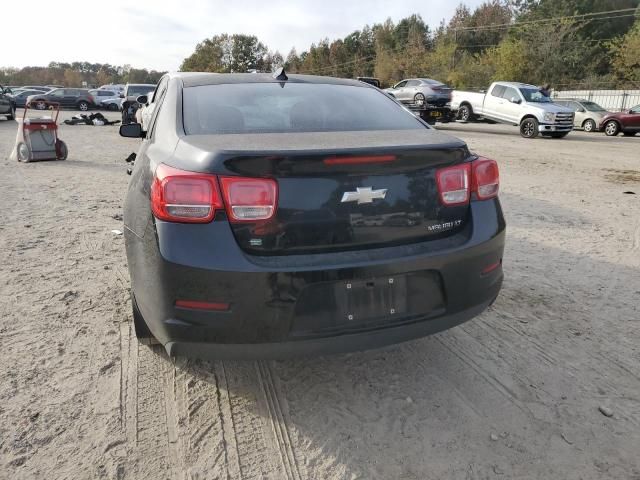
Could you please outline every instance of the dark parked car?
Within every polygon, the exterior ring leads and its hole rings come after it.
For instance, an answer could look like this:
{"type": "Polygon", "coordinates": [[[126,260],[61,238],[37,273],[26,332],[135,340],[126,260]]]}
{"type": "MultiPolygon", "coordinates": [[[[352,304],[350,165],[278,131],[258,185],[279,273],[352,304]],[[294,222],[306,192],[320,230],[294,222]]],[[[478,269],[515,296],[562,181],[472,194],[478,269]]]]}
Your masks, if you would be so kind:
{"type": "Polygon", "coordinates": [[[15,103],[9,92],[10,91],[1,85],[0,86],[0,116],[5,116],[9,120],[13,120],[15,117],[15,103]]]}
{"type": "Polygon", "coordinates": [[[47,102],[55,102],[60,103],[61,107],[76,108],[82,111],[86,111],[96,106],[94,98],[87,89],[73,88],[62,88],[58,89],[54,89],[48,92],[30,96],[26,99],[37,109],[45,109],[47,106],[47,102]]]}
{"type": "Polygon", "coordinates": [[[32,90],[20,90],[16,93],[11,95],[15,105],[18,108],[24,108],[28,97],[35,95],[39,95],[43,92],[32,90]]]}
{"type": "Polygon", "coordinates": [[[624,112],[609,113],[603,117],[600,124],[600,128],[604,131],[607,136],[616,136],[621,132],[626,136],[633,136],[640,131],[640,105],[638,105],[624,112]]]}
{"type": "Polygon", "coordinates": [[[160,342],[171,356],[263,358],[357,350],[404,341],[452,327],[477,316],[493,302],[501,288],[505,224],[497,195],[499,184],[497,162],[473,155],[463,141],[434,130],[375,87],[356,80],[281,74],[250,74],[171,73],[161,78],[156,91],[156,106],[146,133],[138,123],[120,126],[121,136],[142,138],[124,205],[125,242],[132,287],[133,318],[136,335],[144,343],[160,342]],[[413,225],[388,226],[382,221],[366,222],[393,214],[421,219],[413,225]],[[323,233],[308,234],[321,222],[323,233]]]}

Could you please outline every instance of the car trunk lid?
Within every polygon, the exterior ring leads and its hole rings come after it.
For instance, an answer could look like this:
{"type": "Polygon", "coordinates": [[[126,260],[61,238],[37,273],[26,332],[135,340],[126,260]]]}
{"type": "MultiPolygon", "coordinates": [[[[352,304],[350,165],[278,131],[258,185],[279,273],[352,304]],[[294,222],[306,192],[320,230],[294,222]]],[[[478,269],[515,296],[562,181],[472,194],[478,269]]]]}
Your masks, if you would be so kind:
{"type": "Polygon", "coordinates": [[[192,169],[227,176],[269,178],[275,180],[278,186],[276,212],[270,220],[259,222],[230,222],[231,227],[240,247],[248,253],[263,255],[281,255],[353,250],[405,244],[443,238],[461,231],[469,221],[469,205],[445,206],[440,203],[435,174],[438,169],[467,161],[471,156],[464,142],[431,130],[424,131],[346,132],[321,133],[196,136],[185,137],[175,152],[179,157],[192,159],[192,169]]]}

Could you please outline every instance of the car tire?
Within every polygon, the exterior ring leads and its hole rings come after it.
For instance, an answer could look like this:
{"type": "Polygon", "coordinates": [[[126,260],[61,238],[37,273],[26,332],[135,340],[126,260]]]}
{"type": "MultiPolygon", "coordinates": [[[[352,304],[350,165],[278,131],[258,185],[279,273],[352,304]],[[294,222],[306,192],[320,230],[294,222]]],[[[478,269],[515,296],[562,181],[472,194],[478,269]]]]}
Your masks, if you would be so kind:
{"type": "Polygon", "coordinates": [[[56,150],[58,154],[58,155],[57,159],[63,161],[67,159],[68,154],[68,150],[67,146],[65,142],[61,140],[57,140],[56,150]]]}
{"type": "Polygon", "coordinates": [[[620,131],[620,127],[618,123],[614,120],[610,120],[605,123],[604,128],[605,135],[610,136],[616,136],[618,135],[620,131]]]}
{"type": "Polygon", "coordinates": [[[139,343],[150,346],[160,344],[150,331],[140,312],[135,299],[135,296],[132,295],[132,302],[133,320],[134,332],[137,339],[139,343]]]}
{"type": "Polygon", "coordinates": [[[79,101],[81,102],[78,102],[77,106],[80,111],[88,111],[89,107],[89,103],[84,101],[79,101]]]}
{"type": "Polygon", "coordinates": [[[583,123],[582,127],[584,131],[588,133],[595,132],[597,128],[595,121],[591,119],[586,119],[583,123]]]}
{"type": "Polygon", "coordinates": [[[45,110],[46,108],[46,101],[42,100],[36,100],[34,107],[37,110],[45,110]]]}
{"type": "Polygon", "coordinates": [[[10,112],[7,116],[7,120],[14,120],[16,116],[16,110],[14,105],[11,105],[10,112]]]}
{"type": "Polygon", "coordinates": [[[463,122],[468,122],[472,120],[473,118],[473,112],[471,106],[466,104],[461,106],[460,106],[458,110],[458,119],[463,122]]]}
{"type": "Polygon", "coordinates": [[[414,101],[415,105],[421,106],[425,104],[426,103],[426,99],[423,93],[418,93],[414,95],[414,101]]]}
{"type": "Polygon", "coordinates": [[[630,136],[635,136],[637,132],[623,132],[623,135],[625,136],[632,137],[630,136]]]}
{"type": "Polygon", "coordinates": [[[539,125],[537,119],[530,117],[523,119],[520,125],[520,133],[523,138],[533,139],[537,137],[539,133],[538,127],[539,125]]]}
{"type": "Polygon", "coordinates": [[[108,110],[111,111],[117,111],[119,110],[119,106],[115,103],[113,103],[108,105],[108,110]]]}
{"type": "Polygon", "coordinates": [[[30,154],[28,146],[23,142],[19,142],[16,146],[16,155],[19,162],[23,162],[26,163],[30,162],[30,154]]]}

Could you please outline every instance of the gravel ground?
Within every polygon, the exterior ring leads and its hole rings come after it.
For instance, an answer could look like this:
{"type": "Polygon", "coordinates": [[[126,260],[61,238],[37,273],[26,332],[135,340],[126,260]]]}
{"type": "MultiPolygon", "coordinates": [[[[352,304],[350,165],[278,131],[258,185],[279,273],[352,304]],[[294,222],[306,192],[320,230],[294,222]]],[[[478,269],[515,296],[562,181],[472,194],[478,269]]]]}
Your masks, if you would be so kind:
{"type": "Polygon", "coordinates": [[[439,127],[466,140],[473,150],[500,161],[503,205],[508,224],[504,288],[495,305],[480,317],[450,331],[383,350],[294,361],[234,362],[170,361],[160,348],[140,347],[132,336],[128,278],[122,235],[122,201],[128,178],[123,159],[137,147],[137,141],[118,137],[117,127],[61,126],[60,135],[69,145],[68,161],[18,164],[7,159],[15,138],[16,122],[0,120],[0,148],[2,205],[0,223],[0,333],[4,357],[0,367],[0,477],[15,479],[174,479],[513,479],[640,479],[640,139],[574,132],[562,140],[520,138],[515,127],[460,123],[439,127]]]}

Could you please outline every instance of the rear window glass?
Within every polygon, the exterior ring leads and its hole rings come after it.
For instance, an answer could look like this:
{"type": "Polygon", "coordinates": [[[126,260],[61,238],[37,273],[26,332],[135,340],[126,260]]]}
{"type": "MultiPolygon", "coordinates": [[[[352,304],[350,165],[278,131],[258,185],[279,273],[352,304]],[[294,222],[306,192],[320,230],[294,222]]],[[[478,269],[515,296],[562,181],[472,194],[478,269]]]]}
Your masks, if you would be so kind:
{"type": "Polygon", "coordinates": [[[414,116],[380,91],[372,88],[340,85],[289,83],[254,83],[211,85],[184,88],[183,105],[185,131],[189,134],[316,132],[334,131],[401,130],[426,128],[414,116]]]}

